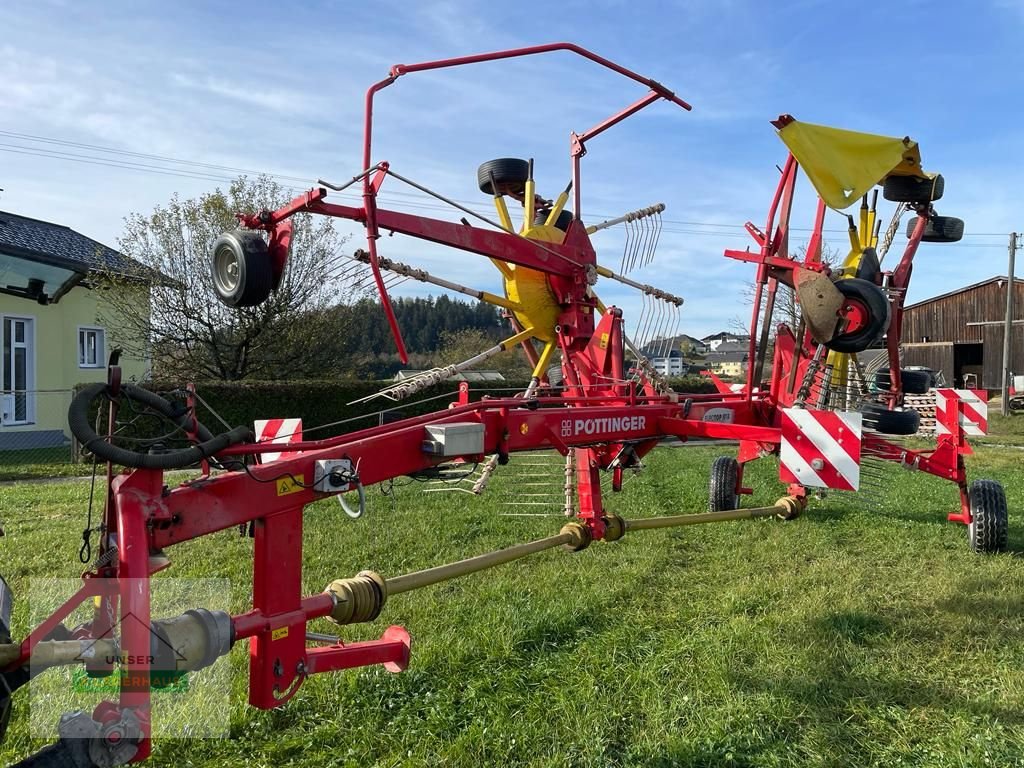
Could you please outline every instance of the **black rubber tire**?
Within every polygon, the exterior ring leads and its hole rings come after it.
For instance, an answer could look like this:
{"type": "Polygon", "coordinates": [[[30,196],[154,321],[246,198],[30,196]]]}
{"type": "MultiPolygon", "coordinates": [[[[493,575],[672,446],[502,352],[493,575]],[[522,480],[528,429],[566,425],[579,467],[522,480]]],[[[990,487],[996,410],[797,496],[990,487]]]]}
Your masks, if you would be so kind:
{"type": "Polygon", "coordinates": [[[739,496],[737,492],[739,473],[739,463],[734,457],[719,457],[714,460],[711,469],[709,483],[709,494],[708,511],[712,512],[736,509],[739,505],[739,496]]]}
{"type": "MultiPolygon", "coordinates": [[[[905,370],[900,370],[901,377],[902,391],[907,394],[925,394],[931,389],[932,375],[929,371],[905,370]]],[[[881,368],[875,375],[875,386],[882,391],[889,391],[891,387],[890,368],[881,368]]]]}
{"type": "Polygon", "coordinates": [[[525,190],[525,184],[529,177],[529,161],[515,158],[499,158],[481,164],[478,169],[478,184],[481,191],[486,194],[493,196],[494,192],[491,183],[492,175],[501,194],[511,194],[521,196],[525,190]]]}
{"type": "MultiPolygon", "coordinates": [[[[196,432],[200,443],[190,448],[166,453],[154,454],[131,451],[108,442],[94,430],[89,418],[91,401],[106,394],[107,386],[104,382],[84,386],[72,400],[68,415],[69,428],[83,447],[101,459],[126,467],[157,469],[171,469],[188,467],[215,455],[231,445],[254,440],[253,432],[246,427],[238,427],[214,437],[203,425],[197,425],[196,432]]],[[[181,428],[189,427],[190,418],[187,412],[158,395],[142,388],[129,384],[121,384],[121,396],[135,401],[155,410],[181,428]]]]}
{"type": "Polygon", "coordinates": [[[883,404],[870,402],[862,405],[860,410],[863,415],[864,427],[879,433],[893,435],[913,435],[918,432],[920,425],[920,414],[914,410],[890,410],[883,404]]]}
{"type": "Polygon", "coordinates": [[[1005,493],[1001,484],[992,480],[979,479],[970,484],[968,494],[972,518],[972,522],[968,527],[968,538],[971,550],[976,553],[985,554],[1003,552],[1007,549],[1008,537],[1008,508],[1005,493]]]}
{"type": "Polygon", "coordinates": [[[864,249],[855,275],[856,278],[865,280],[876,285],[881,285],[882,275],[880,265],[875,248],[869,247],[864,249]]]}
{"type": "Polygon", "coordinates": [[[890,202],[924,203],[933,202],[942,198],[944,191],[944,177],[939,173],[934,179],[927,179],[911,176],[890,176],[883,182],[883,197],[890,202]]]}
{"type": "MultiPolygon", "coordinates": [[[[556,220],[553,226],[562,231],[567,231],[574,218],[572,211],[562,210],[556,220]]],[[[547,221],[548,212],[538,211],[534,220],[534,225],[542,225],[547,221]]]]}
{"type": "Polygon", "coordinates": [[[12,765],[11,768],[93,768],[95,765],[89,756],[88,749],[89,741],[85,739],[61,740],[49,745],[18,763],[12,765]]]}
{"type": "MultiPolygon", "coordinates": [[[[964,221],[958,218],[945,216],[931,216],[926,225],[922,237],[922,242],[937,243],[953,243],[958,242],[962,239],[964,232],[964,221]]],[[[908,221],[906,233],[907,239],[911,237],[917,225],[918,217],[914,217],[908,221]]]]}
{"type": "Polygon", "coordinates": [[[880,340],[889,326],[890,314],[890,305],[886,294],[875,284],[859,278],[838,279],[834,284],[846,299],[857,299],[864,303],[868,309],[870,320],[863,328],[851,333],[843,333],[835,336],[826,343],[826,348],[843,353],[857,353],[869,348],[880,340]]]}
{"type": "Polygon", "coordinates": [[[563,372],[561,364],[555,364],[548,367],[546,374],[549,385],[553,388],[563,388],[564,380],[563,372]]]}
{"type": "Polygon", "coordinates": [[[252,307],[260,304],[270,296],[273,283],[273,271],[267,243],[257,231],[237,230],[220,235],[214,243],[211,258],[211,276],[215,292],[220,300],[229,307],[252,307]]]}

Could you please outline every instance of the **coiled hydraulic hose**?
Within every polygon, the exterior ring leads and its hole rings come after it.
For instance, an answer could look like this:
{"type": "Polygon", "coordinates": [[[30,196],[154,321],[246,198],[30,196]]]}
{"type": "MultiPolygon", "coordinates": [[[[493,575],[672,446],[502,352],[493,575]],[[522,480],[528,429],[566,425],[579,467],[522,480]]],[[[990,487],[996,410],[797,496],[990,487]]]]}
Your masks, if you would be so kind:
{"type": "Polygon", "coordinates": [[[164,453],[153,454],[134,451],[114,445],[94,430],[89,418],[90,406],[96,398],[108,393],[108,384],[97,383],[83,387],[73,399],[69,408],[68,419],[70,429],[83,447],[101,459],[126,467],[153,469],[173,469],[191,466],[206,458],[212,457],[229,446],[253,440],[255,436],[249,428],[240,426],[214,437],[207,428],[197,422],[193,425],[190,414],[159,395],[140,387],[123,383],[120,388],[120,397],[136,402],[154,410],[181,428],[187,430],[193,427],[200,442],[191,447],[164,453]]]}

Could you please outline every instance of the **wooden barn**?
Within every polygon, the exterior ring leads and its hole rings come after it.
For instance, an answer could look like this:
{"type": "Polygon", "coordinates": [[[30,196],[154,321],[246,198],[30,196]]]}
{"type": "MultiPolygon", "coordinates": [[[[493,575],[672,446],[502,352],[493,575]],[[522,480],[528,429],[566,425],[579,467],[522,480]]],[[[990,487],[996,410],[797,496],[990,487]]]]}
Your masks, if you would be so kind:
{"type": "MultiPolygon", "coordinates": [[[[944,373],[947,383],[958,387],[966,384],[993,390],[1001,389],[1003,335],[1006,305],[1007,277],[997,276],[975,284],[910,305],[905,310],[902,338],[905,365],[921,365],[944,373]]],[[[1024,374],[1024,279],[1015,278],[1014,317],[1010,367],[1013,372],[1024,374]]]]}

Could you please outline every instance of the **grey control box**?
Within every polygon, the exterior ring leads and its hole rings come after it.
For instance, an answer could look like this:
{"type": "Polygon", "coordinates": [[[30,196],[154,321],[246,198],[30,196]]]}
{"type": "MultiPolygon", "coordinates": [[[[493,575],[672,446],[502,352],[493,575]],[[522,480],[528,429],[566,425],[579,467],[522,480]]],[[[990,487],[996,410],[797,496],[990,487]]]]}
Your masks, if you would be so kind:
{"type": "Polygon", "coordinates": [[[437,456],[449,457],[482,454],[484,450],[484,424],[475,422],[457,422],[432,425],[425,426],[426,437],[422,445],[422,452],[437,456]]]}

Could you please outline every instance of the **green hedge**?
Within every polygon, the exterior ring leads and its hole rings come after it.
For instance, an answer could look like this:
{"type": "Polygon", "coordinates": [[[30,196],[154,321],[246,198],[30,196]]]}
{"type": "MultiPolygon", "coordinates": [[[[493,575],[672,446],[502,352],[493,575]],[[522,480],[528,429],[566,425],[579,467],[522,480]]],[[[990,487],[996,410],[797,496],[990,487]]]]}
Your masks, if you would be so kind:
{"type": "MultiPolygon", "coordinates": [[[[377,398],[368,402],[349,405],[354,401],[375,393],[395,382],[381,381],[294,381],[290,382],[200,382],[196,384],[197,395],[230,426],[247,425],[251,427],[255,419],[282,418],[302,418],[304,427],[314,427],[362,417],[357,420],[321,429],[310,435],[311,439],[318,439],[375,425],[381,421],[380,411],[388,411],[400,416],[412,416],[446,409],[458,396],[458,383],[451,382],[423,390],[408,400],[396,402],[383,398],[377,398]]],[[[495,396],[509,396],[526,388],[527,382],[472,382],[471,399],[479,399],[482,394],[491,393],[495,396]]],[[[200,403],[197,408],[198,419],[214,433],[223,432],[223,424],[200,403]]],[[[153,385],[157,389],[172,389],[166,386],[153,385]]]]}
{"type": "MultiPolygon", "coordinates": [[[[395,417],[406,417],[444,410],[457,398],[458,384],[450,382],[424,390],[408,401],[395,402],[382,398],[351,405],[354,401],[376,393],[393,382],[387,381],[336,381],[301,380],[277,382],[248,381],[234,382],[212,381],[196,383],[196,391],[201,400],[197,405],[198,419],[215,435],[225,430],[222,420],[230,427],[242,425],[252,427],[254,420],[273,418],[301,418],[310,439],[320,439],[376,425],[382,421],[381,411],[393,413],[395,417]]],[[[525,389],[528,382],[522,381],[472,382],[471,399],[477,400],[486,393],[496,397],[510,396],[525,389]]],[[[699,377],[670,378],[671,385],[678,393],[702,393],[715,391],[710,381],[699,377]]],[[[148,437],[153,435],[153,423],[144,421],[121,429],[123,436],[148,437]]],[[[176,383],[148,382],[142,386],[159,393],[182,392],[182,386],[176,383]]],[[[94,414],[99,401],[93,403],[94,414]]]]}
{"type": "MultiPolygon", "coordinates": [[[[413,416],[444,409],[457,398],[458,385],[453,382],[432,387],[417,394],[409,401],[395,402],[382,398],[354,405],[348,403],[378,392],[393,382],[383,381],[309,381],[283,382],[200,382],[196,385],[199,396],[230,426],[251,425],[255,419],[301,417],[305,427],[314,427],[364,416],[359,420],[319,430],[310,437],[319,438],[338,434],[374,425],[380,422],[379,411],[390,410],[405,416],[413,416]]],[[[475,400],[488,393],[499,397],[521,392],[528,382],[472,382],[471,398],[475,400]]],[[[699,377],[683,377],[669,380],[674,389],[682,393],[705,393],[714,391],[714,386],[709,380],[699,377]]],[[[199,418],[214,434],[223,430],[220,421],[200,404],[198,411],[199,418]]],[[[151,384],[157,391],[174,389],[169,385],[151,384]]]]}

